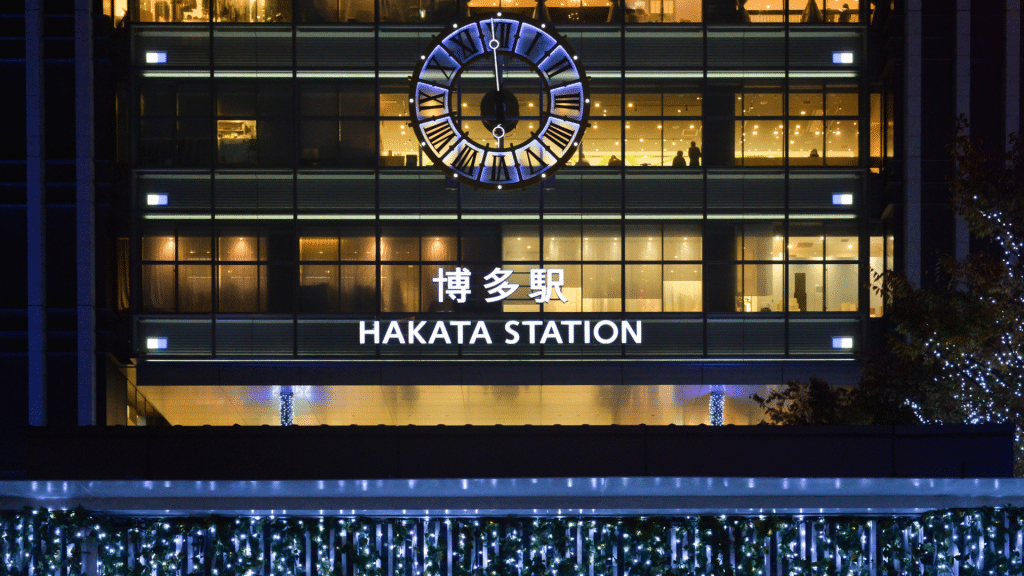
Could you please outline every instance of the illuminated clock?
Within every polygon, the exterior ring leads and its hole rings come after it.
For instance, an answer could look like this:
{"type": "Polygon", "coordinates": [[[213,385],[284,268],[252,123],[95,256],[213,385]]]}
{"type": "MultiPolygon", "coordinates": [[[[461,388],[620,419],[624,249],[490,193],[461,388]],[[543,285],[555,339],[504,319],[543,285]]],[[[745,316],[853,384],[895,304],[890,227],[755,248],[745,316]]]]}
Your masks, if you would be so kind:
{"type": "Polygon", "coordinates": [[[551,176],[577,152],[588,121],[590,105],[588,81],[574,51],[563,38],[540,21],[497,15],[480,17],[456,25],[436,38],[423,54],[411,82],[409,102],[411,122],[424,153],[449,176],[472,187],[496,190],[522,188],[551,176]]]}

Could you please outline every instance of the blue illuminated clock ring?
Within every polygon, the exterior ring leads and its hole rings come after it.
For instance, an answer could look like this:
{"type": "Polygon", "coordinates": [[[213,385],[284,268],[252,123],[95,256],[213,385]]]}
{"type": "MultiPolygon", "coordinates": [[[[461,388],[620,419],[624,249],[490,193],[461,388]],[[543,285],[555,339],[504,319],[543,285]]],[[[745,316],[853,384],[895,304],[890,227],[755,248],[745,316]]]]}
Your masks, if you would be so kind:
{"type": "Polygon", "coordinates": [[[425,154],[441,169],[456,180],[477,188],[500,190],[523,188],[551,176],[576,153],[588,123],[590,104],[588,79],[574,51],[561,36],[539,21],[516,17],[503,17],[498,13],[453,25],[451,32],[439,35],[425,51],[411,81],[409,99],[411,124],[425,154]],[[517,86],[521,89],[524,74],[539,81],[537,130],[513,132],[524,119],[515,87],[508,87],[513,77],[521,78],[517,86]],[[466,101],[471,100],[466,84],[471,75],[480,83],[475,92],[485,91],[479,99],[480,116],[471,120],[464,120],[466,101]],[[482,123],[484,129],[473,140],[463,128],[469,121],[482,123]]]}

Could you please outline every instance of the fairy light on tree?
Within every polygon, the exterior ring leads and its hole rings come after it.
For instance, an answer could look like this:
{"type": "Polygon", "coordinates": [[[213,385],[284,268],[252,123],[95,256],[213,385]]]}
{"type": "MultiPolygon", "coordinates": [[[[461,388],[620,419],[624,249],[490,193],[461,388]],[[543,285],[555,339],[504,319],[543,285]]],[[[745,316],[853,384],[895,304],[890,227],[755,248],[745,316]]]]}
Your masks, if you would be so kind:
{"type": "Polygon", "coordinates": [[[923,423],[1013,423],[1016,427],[1016,475],[1024,474],[1024,444],[1021,432],[1024,425],[1024,213],[1024,142],[1011,135],[1008,152],[992,153],[966,135],[967,124],[962,120],[951,150],[956,167],[950,186],[956,214],[967,222],[978,249],[960,260],[944,258],[930,287],[920,288],[896,273],[886,273],[885,285],[891,300],[890,312],[898,330],[907,336],[907,342],[896,344],[896,351],[903,360],[901,379],[888,374],[880,376],[903,385],[900,389],[908,405],[923,423]]]}

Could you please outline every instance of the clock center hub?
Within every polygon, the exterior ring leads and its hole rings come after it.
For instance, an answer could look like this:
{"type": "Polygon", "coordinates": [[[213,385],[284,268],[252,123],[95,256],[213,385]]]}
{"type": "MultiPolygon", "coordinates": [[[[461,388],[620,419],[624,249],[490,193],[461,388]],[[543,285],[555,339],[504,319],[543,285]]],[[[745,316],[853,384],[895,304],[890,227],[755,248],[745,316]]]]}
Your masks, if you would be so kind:
{"type": "Polygon", "coordinates": [[[495,127],[500,125],[506,133],[512,131],[517,125],[519,118],[519,102],[514,94],[506,90],[491,90],[485,94],[481,101],[480,108],[480,113],[484,125],[488,130],[493,131],[495,127]]]}

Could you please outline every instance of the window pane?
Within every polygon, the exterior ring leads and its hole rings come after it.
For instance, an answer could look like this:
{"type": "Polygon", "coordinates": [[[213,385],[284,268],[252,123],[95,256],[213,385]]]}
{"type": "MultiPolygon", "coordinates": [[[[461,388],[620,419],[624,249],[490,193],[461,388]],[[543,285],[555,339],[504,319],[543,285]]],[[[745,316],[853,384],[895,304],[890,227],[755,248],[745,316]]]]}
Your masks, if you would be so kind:
{"type": "Polygon", "coordinates": [[[826,164],[836,166],[857,166],[859,158],[859,137],[858,120],[835,120],[827,122],[826,157],[826,164]]]}
{"type": "Polygon", "coordinates": [[[788,299],[789,312],[822,312],[823,266],[816,264],[795,264],[789,266],[789,286],[791,293],[788,299]]]}
{"type": "MultiPolygon", "coordinates": [[[[253,261],[265,259],[265,239],[252,236],[221,236],[218,240],[218,257],[220,261],[253,261]]],[[[184,238],[181,243],[184,245],[184,238]]]]}
{"type": "Polygon", "coordinates": [[[762,264],[750,265],[742,265],[742,281],[741,288],[742,300],[738,311],[745,312],[761,312],[782,311],[783,299],[783,264],[762,264]]]}
{"type": "Polygon", "coordinates": [[[644,264],[640,265],[626,265],[626,312],[662,312],[662,266],[658,264],[644,264]]]}
{"type": "Polygon", "coordinates": [[[639,225],[626,225],[626,260],[660,261],[662,257],[662,226],[654,224],[643,224],[639,225]]]}
{"type": "Polygon", "coordinates": [[[789,94],[789,114],[791,117],[822,116],[824,113],[824,100],[820,85],[815,87],[814,91],[804,92],[797,88],[789,94]]]}
{"type": "Polygon", "coordinates": [[[173,261],[175,258],[175,240],[172,234],[167,236],[147,236],[142,238],[142,260],[147,261],[173,261]]]}
{"type": "Polygon", "coordinates": [[[341,260],[346,261],[373,261],[375,258],[375,249],[376,241],[374,229],[369,227],[359,227],[357,228],[347,228],[343,230],[339,242],[339,255],[341,260]]]}
{"type": "MultiPolygon", "coordinates": [[[[539,260],[540,246],[538,226],[534,225],[510,225],[503,226],[502,257],[504,261],[534,261],[539,260]]],[[[529,286],[528,275],[526,285],[529,286]]]]}
{"type": "Polygon", "coordinates": [[[174,312],[174,265],[142,265],[142,307],[145,312],[174,312]]]}
{"type": "Polygon", "coordinates": [[[626,123],[625,164],[631,166],[662,166],[665,162],[664,151],[662,144],[663,125],[660,120],[649,120],[641,121],[633,120],[626,123]]]}
{"type": "Polygon", "coordinates": [[[665,265],[663,273],[663,311],[668,312],[700,312],[702,308],[702,288],[703,282],[701,265],[665,265]]]}
{"type": "Polygon", "coordinates": [[[884,237],[879,235],[871,236],[870,243],[869,272],[871,289],[869,297],[870,317],[881,317],[884,311],[884,306],[882,297],[880,290],[882,283],[880,277],[884,270],[884,237]]]}
{"type": "Polygon", "coordinates": [[[621,291],[621,279],[622,269],[620,265],[583,265],[583,312],[621,312],[622,308],[621,291]]]}
{"type": "Polygon", "coordinates": [[[836,311],[845,312],[856,312],[858,308],[858,277],[858,264],[826,264],[826,283],[827,287],[826,310],[832,312],[836,311]]]}
{"type": "Polygon", "coordinates": [[[783,223],[758,223],[746,222],[743,226],[744,233],[743,244],[743,260],[782,260],[783,228],[783,223]]]}
{"type": "Polygon", "coordinates": [[[308,23],[364,22],[373,22],[373,16],[374,6],[372,0],[295,0],[295,6],[296,16],[299,22],[308,23]]]}
{"type": "Polygon", "coordinates": [[[246,23],[269,22],[291,22],[291,0],[215,0],[215,15],[214,20],[220,22],[235,22],[246,23]]]}
{"type": "Polygon", "coordinates": [[[417,312],[419,307],[419,289],[420,285],[419,272],[419,266],[409,265],[383,265],[381,269],[381,312],[417,312]]]}
{"type": "Polygon", "coordinates": [[[789,120],[788,140],[789,162],[791,166],[819,166],[823,164],[822,155],[825,139],[821,129],[821,120],[789,120]]]}
{"type": "Polygon", "coordinates": [[[372,265],[341,265],[339,272],[340,297],[339,308],[340,312],[350,313],[355,312],[365,313],[376,309],[376,267],[372,265]]]}
{"type": "Polygon", "coordinates": [[[456,261],[458,258],[456,232],[452,229],[439,227],[429,227],[422,230],[421,249],[421,259],[424,261],[456,261]]]}
{"type": "Polygon", "coordinates": [[[420,257],[420,238],[418,229],[403,227],[386,227],[382,230],[381,245],[381,259],[387,261],[418,261],[420,257]]]}
{"type": "Polygon", "coordinates": [[[262,312],[266,310],[266,285],[267,281],[266,266],[246,265],[219,265],[218,270],[218,303],[219,311],[225,313],[249,313],[262,312]]]}
{"type": "Polygon", "coordinates": [[[587,131],[581,145],[584,154],[591,166],[600,166],[617,165],[611,158],[615,157],[621,166],[622,151],[621,140],[621,132],[623,125],[622,121],[613,120],[597,119],[591,116],[591,124],[587,131]]]}
{"type": "Polygon", "coordinates": [[[702,232],[700,224],[665,224],[664,229],[664,260],[687,260],[698,261],[702,259],[702,232]]]}
{"type": "Polygon", "coordinates": [[[737,115],[748,116],[780,116],[783,114],[782,97],[782,91],[780,87],[773,86],[771,90],[762,92],[756,91],[743,93],[738,100],[739,111],[737,115]]]}
{"type": "Polygon", "coordinates": [[[664,146],[664,165],[676,167],[686,167],[698,168],[703,165],[702,158],[703,141],[702,122],[698,120],[669,118],[665,120],[663,136],[664,146]]]}
{"type": "Polygon", "coordinates": [[[206,235],[200,236],[189,236],[181,235],[178,239],[178,260],[182,261],[197,260],[211,260],[211,241],[210,237],[206,235]]]}
{"type": "Polygon", "coordinates": [[[582,260],[587,261],[602,260],[607,261],[611,260],[616,261],[621,261],[620,227],[616,225],[584,225],[583,229],[582,260]]]}
{"type": "Polygon", "coordinates": [[[828,226],[828,234],[826,240],[826,251],[825,256],[827,260],[856,260],[859,254],[858,250],[859,242],[856,225],[851,223],[830,223],[828,226]]]}
{"type": "Polygon", "coordinates": [[[788,244],[789,260],[820,260],[824,254],[824,226],[820,223],[790,223],[790,236],[788,244]]]}
{"type": "Polygon", "coordinates": [[[304,313],[335,313],[339,311],[339,271],[337,265],[301,265],[299,269],[300,273],[300,311],[304,313]]]}
{"type": "Polygon", "coordinates": [[[299,239],[300,249],[300,260],[309,261],[334,261],[338,260],[339,241],[336,237],[304,237],[299,239]]]}
{"type": "Polygon", "coordinates": [[[859,112],[859,96],[855,89],[848,91],[829,91],[826,95],[825,106],[826,114],[830,116],[856,116],[859,112]]]}
{"type": "Polygon", "coordinates": [[[546,225],[544,229],[544,261],[579,261],[581,257],[580,226],[576,225],[546,225]]]}
{"type": "Polygon", "coordinates": [[[737,130],[740,131],[740,136],[737,140],[737,157],[742,159],[742,165],[754,166],[771,165],[782,165],[782,158],[783,142],[785,127],[777,120],[760,120],[754,121],[737,122],[737,130]]]}
{"type": "Polygon", "coordinates": [[[210,265],[179,265],[178,270],[178,312],[210,312],[212,308],[211,286],[212,274],[210,265]]]}

